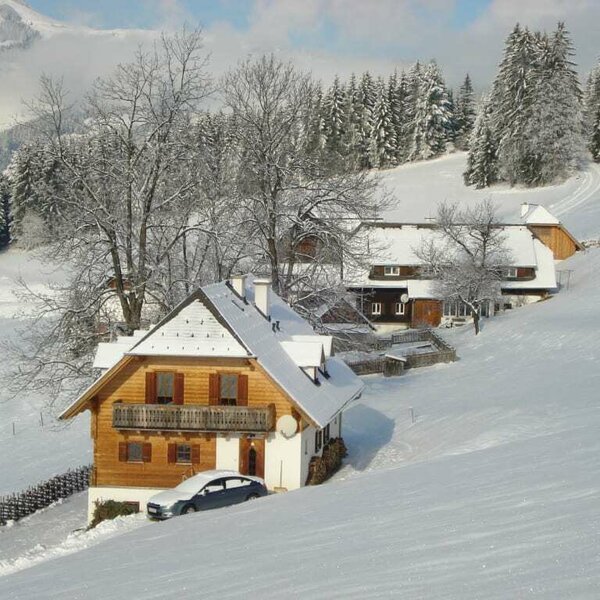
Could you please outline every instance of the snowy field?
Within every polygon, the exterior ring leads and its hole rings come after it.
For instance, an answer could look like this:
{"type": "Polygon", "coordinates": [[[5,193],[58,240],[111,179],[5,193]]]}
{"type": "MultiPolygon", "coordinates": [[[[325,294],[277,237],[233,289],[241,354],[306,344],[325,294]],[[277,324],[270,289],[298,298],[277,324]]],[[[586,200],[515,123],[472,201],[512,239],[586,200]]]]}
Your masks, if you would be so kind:
{"type": "MultiPolygon", "coordinates": [[[[209,594],[230,598],[261,597],[372,598],[599,598],[600,585],[600,522],[597,517],[600,494],[600,407],[598,403],[600,347],[600,249],[571,258],[560,267],[573,270],[570,286],[554,298],[485,321],[483,333],[476,338],[469,328],[441,332],[459,350],[460,362],[414,371],[394,380],[367,376],[364,397],[344,414],[344,436],[351,451],[343,469],[329,484],[263,499],[255,503],[180,518],[160,524],[147,523],[138,516],[105,525],[97,532],[80,532],[83,503],[80,496],[0,531],[0,599],[26,600],[32,598],[113,599],[199,598],[209,594]]],[[[60,439],[49,429],[36,426],[37,399],[24,403],[0,403],[0,488],[21,489],[23,484],[82,462],[89,449],[87,422],[79,419],[60,439]],[[19,418],[31,424],[31,436],[11,441],[10,420],[19,418]]],[[[577,237],[600,237],[600,173],[595,165],[562,186],[535,191],[493,191],[504,214],[514,214],[522,201],[542,203],[556,211],[577,237]]],[[[474,192],[459,185],[465,156],[454,156],[388,171],[384,177],[394,185],[401,210],[414,210],[443,198],[467,201],[488,192],[474,192]]],[[[7,276],[22,267],[25,256],[11,252],[0,255],[0,331],[13,332],[7,276]]]]}
{"type": "MultiPolygon", "coordinates": [[[[45,409],[45,398],[27,393],[13,398],[0,386],[0,495],[21,490],[48,477],[91,462],[91,445],[89,439],[89,418],[78,419],[71,427],[58,426],[45,409]]],[[[23,251],[9,250],[0,253],[0,341],[16,339],[23,328],[27,327],[27,319],[13,317],[26,309],[13,293],[18,288],[16,281],[22,276],[34,290],[42,290],[51,281],[55,281],[60,274],[44,266],[23,251]]],[[[0,364],[0,369],[8,367],[4,359],[0,364]]]]}

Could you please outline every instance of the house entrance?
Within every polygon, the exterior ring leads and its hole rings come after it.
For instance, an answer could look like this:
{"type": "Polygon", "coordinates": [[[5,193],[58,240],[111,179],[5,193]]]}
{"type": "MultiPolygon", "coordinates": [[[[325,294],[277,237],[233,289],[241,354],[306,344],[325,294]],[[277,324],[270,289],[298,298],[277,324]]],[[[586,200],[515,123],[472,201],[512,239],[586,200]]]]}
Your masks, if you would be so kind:
{"type": "Polygon", "coordinates": [[[265,443],[264,439],[252,438],[240,438],[240,446],[239,469],[241,474],[260,477],[264,477],[264,453],[265,443]]]}

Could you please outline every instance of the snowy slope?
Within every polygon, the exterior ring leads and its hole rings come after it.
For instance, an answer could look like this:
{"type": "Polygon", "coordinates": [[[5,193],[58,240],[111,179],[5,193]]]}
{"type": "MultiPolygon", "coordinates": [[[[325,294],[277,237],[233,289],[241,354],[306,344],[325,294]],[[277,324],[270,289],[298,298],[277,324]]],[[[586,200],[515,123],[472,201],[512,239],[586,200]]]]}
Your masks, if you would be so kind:
{"type": "Polygon", "coordinates": [[[391,205],[384,215],[385,219],[390,221],[421,222],[428,217],[435,216],[437,203],[443,201],[465,203],[472,203],[489,197],[497,204],[499,215],[511,222],[516,222],[521,202],[541,204],[562,220],[565,226],[582,239],[600,236],[600,165],[590,162],[584,170],[560,185],[537,188],[511,188],[505,184],[479,190],[464,185],[462,175],[466,167],[466,153],[456,153],[434,160],[408,164],[392,169],[380,172],[381,181],[393,199],[391,205]]]}
{"type": "MultiPolygon", "coordinates": [[[[21,490],[41,480],[75,467],[91,463],[91,446],[89,438],[89,418],[85,416],[74,421],[70,428],[59,425],[45,409],[45,398],[28,393],[13,399],[4,388],[0,388],[0,495],[21,490]],[[44,426],[40,426],[43,418],[44,426]]],[[[17,287],[16,281],[21,275],[33,289],[41,290],[51,281],[55,281],[61,274],[42,265],[25,252],[16,250],[0,252],[0,341],[16,340],[23,328],[27,327],[27,320],[13,317],[24,308],[13,293],[17,287]]],[[[9,367],[3,359],[0,363],[0,370],[9,367]]]]}
{"type": "Polygon", "coordinates": [[[351,449],[348,464],[334,482],[245,505],[149,525],[77,553],[40,564],[0,579],[0,596],[4,599],[49,598],[197,598],[199,593],[240,599],[248,596],[340,598],[389,597],[422,598],[596,598],[600,584],[600,523],[596,517],[600,486],[600,410],[598,403],[600,344],[597,307],[600,300],[600,250],[592,251],[568,261],[574,273],[570,288],[549,301],[520,309],[487,322],[483,334],[476,338],[465,328],[451,333],[462,359],[457,363],[415,372],[398,379],[366,378],[367,392],[345,417],[346,437],[351,449]],[[410,423],[408,407],[413,406],[418,420],[410,423]]]}

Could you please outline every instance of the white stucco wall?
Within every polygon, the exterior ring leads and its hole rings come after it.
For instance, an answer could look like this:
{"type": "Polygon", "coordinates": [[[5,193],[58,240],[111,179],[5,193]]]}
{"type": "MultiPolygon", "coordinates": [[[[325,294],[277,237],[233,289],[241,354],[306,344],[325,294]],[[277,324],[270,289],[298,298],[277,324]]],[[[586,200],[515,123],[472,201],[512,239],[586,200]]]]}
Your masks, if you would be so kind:
{"type": "Polygon", "coordinates": [[[304,482],[301,478],[301,465],[302,435],[297,433],[292,437],[288,439],[278,432],[274,434],[270,434],[265,443],[265,481],[268,489],[272,490],[276,488],[282,487],[288,490],[296,489],[302,486],[304,482]]]}
{"type": "Polygon", "coordinates": [[[239,436],[232,436],[234,435],[228,437],[218,436],[216,442],[216,468],[237,471],[239,470],[239,436]]]}
{"type": "Polygon", "coordinates": [[[91,522],[95,506],[95,502],[98,500],[102,501],[111,500],[122,502],[139,502],[141,512],[145,512],[147,502],[150,497],[164,489],[153,488],[117,487],[90,487],[88,490],[88,523],[91,522]]]}

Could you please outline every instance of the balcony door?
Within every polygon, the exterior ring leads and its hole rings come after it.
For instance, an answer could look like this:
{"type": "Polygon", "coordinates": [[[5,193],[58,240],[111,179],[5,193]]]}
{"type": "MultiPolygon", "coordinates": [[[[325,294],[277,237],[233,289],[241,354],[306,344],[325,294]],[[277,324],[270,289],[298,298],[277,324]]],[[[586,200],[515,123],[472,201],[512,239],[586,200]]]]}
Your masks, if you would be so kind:
{"type": "Polygon", "coordinates": [[[240,473],[246,475],[250,475],[264,478],[264,467],[265,445],[264,439],[242,437],[240,440],[240,446],[239,469],[240,473]]]}

